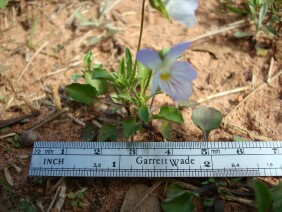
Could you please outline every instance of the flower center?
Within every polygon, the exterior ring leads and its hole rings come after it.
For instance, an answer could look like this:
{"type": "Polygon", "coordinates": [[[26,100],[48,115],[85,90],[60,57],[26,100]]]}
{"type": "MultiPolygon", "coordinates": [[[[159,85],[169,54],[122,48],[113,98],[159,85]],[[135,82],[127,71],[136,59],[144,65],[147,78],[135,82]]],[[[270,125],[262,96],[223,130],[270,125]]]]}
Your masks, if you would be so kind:
{"type": "Polygon", "coordinates": [[[160,76],[161,80],[165,80],[165,81],[169,79],[170,77],[170,73],[161,73],[160,76]]]}

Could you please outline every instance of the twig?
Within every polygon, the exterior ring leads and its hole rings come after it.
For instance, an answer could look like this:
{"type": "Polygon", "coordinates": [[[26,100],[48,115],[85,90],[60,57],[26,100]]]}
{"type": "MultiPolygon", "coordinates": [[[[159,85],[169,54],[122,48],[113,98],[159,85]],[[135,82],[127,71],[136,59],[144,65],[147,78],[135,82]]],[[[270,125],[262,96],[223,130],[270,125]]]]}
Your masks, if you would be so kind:
{"type": "Polygon", "coordinates": [[[68,109],[64,109],[62,110],[55,113],[55,114],[48,117],[43,121],[39,123],[34,124],[34,125],[27,129],[28,130],[33,130],[37,129],[47,123],[59,116],[64,113],[68,111],[68,109]]]}
{"type": "Polygon", "coordinates": [[[267,81],[267,83],[270,83],[270,78],[271,80],[272,72],[274,63],[274,59],[272,56],[270,63],[268,74],[267,81]]]}
{"type": "Polygon", "coordinates": [[[53,102],[56,107],[57,110],[61,110],[62,108],[61,103],[61,99],[58,92],[58,86],[57,84],[53,84],[52,87],[53,98],[53,102]]]}
{"type": "Polygon", "coordinates": [[[187,189],[192,190],[198,189],[199,187],[186,183],[178,180],[172,179],[168,179],[170,182],[179,184],[180,185],[187,189]]]}
{"type": "Polygon", "coordinates": [[[52,208],[56,200],[60,190],[61,190],[61,186],[60,185],[57,189],[55,194],[53,198],[52,199],[51,203],[49,205],[48,210],[47,208],[46,212],[49,212],[52,208]]]}
{"type": "Polygon", "coordinates": [[[72,63],[67,67],[59,69],[53,72],[47,74],[46,77],[47,77],[58,74],[62,72],[66,71],[70,68],[76,67],[76,66],[80,65],[83,61],[80,60],[72,63]]]}
{"type": "Polygon", "coordinates": [[[206,38],[212,36],[223,33],[224,32],[229,31],[229,30],[241,27],[249,25],[253,22],[245,19],[242,20],[238,21],[237,21],[222,27],[222,28],[212,31],[206,33],[196,37],[189,40],[187,41],[192,42],[193,42],[201,40],[206,38]]]}
{"type": "Polygon", "coordinates": [[[93,124],[99,128],[102,128],[102,124],[101,124],[97,121],[96,120],[92,120],[92,124],[93,124]]]}
{"type": "Polygon", "coordinates": [[[250,200],[245,198],[241,198],[236,196],[237,197],[233,196],[224,196],[224,199],[231,201],[233,201],[237,202],[251,206],[254,206],[253,202],[254,204],[253,200],[250,200]]]}
{"type": "Polygon", "coordinates": [[[67,116],[73,120],[75,122],[83,126],[87,125],[82,121],[72,116],[72,114],[68,113],[67,116]]]}
{"type": "Polygon", "coordinates": [[[40,52],[41,50],[42,52],[42,49],[46,47],[49,42],[47,40],[35,53],[26,66],[22,71],[18,78],[18,81],[22,79],[22,77],[28,69],[34,59],[40,52]]]}
{"type": "Polygon", "coordinates": [[[146,191],[138,200],[134,203],[131,211],[135,211],[138,206],[147,198],[150,194],[162,184],[164,180],[162,179],[160,180],[159,180],[151,187],[147,190],[146,191]]]}
{"type": "Polygon", "coordinates": [[[16,133],[11,133],[1,136],[0,135],[0,139],[2,139],[16,135],[16,133]]]}
{"type": "Polygon", "coordinates": [[[60,181],[59,179],[56,184],[49,190],[48,194],[51,194],[55,189],[59,187],[62,182],[65,178],[66,177],[62,177],[61,179],[60,177],[60,181]]]}
{"type": "Polygon", "coordinates": [[[62,183],[62,185],[60,191],[58,195],[58,199],[54,207],[54,211],[59,212],[60,212],[63,205],[65,201],[66,195],[66,184],[64,180],[62,183]]]}
{"type": "Polygon", "coordinates": [[[244,91],[251,89],[249,86],[247,86],[243,87],[235,88],[235,89],[222,92],[214,94],[211,95],[205,98],[199,99],[198,98],[197,103],[201,103],[215,98],[220,97],[231,94],[244,91]]]}

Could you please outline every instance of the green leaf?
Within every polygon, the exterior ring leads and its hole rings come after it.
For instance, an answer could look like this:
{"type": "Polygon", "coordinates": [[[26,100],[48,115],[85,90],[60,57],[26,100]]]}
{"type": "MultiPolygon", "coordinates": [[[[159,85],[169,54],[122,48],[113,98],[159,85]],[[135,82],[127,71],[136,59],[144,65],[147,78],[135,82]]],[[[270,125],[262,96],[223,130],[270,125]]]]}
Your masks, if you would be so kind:
{"type": "Polygon", "coordinates": [[[164,138],[170,140],[172,135],[172,127],[170,122],[166,121],[164,121],[161,126],[160,128],[160,132],[164,138]]]}
{"type": "Polygon", "coordinates": [[[128,94],[118,94],[118,98],[121,99],[127,100],[128,101],[132,101],[132,97],[128,94]]]}
{"type": "Polygon", "coordinates": [[[274,14],[271,16],[271,21],[274,23],[279,23],[280,21],[280,20],[279,16],[278,16],[274,14]]]}
{"type": "Polygon", "coordinates": [[[76,193],[78,194],[76,195],[78,199],[80,199],[84,197],[84,193],[80,191],[76,193]]]}
{"type": "Polygon", "coordinates": [[[38,23],[39,15],[37,14],[33,23],[31,29],[30,35],[28,41],[28,46],[29,48],[33,48],[33,39],[35,32],[36,27],[38,23]]]}
{"type": "Polygon", "coordinates": [[[0,128],[0,134],[4,134],[9,132],[8,131],[11,129],[8,127],[2,127],[4,128],[0,128]]]}
{"type": "Polygon", "coordinates": [[[282,210],[282,183],[280,182],[279,184],[270,189],[271,193],[272,193],[273,199],[272,211],[275,212],[281,212],[282,210]]]}
{"type": "Polygon", "coordinates": [[[159,13],[160,11],[163,16],[164,14],[164,17],[169,18],[169,16],[165,8],[164,2],[161,0],[149,0],[150,3],[152,7],[159,11],[159,13]]]}
{"type": "Polygon", "coordinates": [[[109,72],[102,68],[96,68],[98,69],[94,69],[94,71],[92,73],[92,79],[95,79],[108,80],[112,81],[114,79],[112,75],[109,72]]]}
{"type": "Polygon", "coordinates": [[[71,202],[71,206],[73,207],[77,206],[77,201],[73,200],[71,202]]]}
{"type": "Polygon", "coordinates": [[[241,142],[246,141],[246,139],[242,137],[235,135],[233,135],[232,138],[233,141],[237,142],[241,142]]]}
{"type": "Polygon", "coordinates": [[[79,201],[81,202],[79,202],[79,207],[84,208],[88,206],[88,204],[84,202],[79,201]]]}
{"type": "Polygon", "coordinates": [[[132,66],[132,57],[129,49],[127,47],[126,50],[126,64],[127,74],[127,78],[131,78],[132,76],[133,71],[132,66]]]}
{"type": "Polygon", "coordinates": [[[100,141],[115,140],[118,138],[118,134],[117,127],[115,125],[107,124],[107,123],[103,125],[99,130],[97,140],[100,141]]]}
{"type": "Polygon", "coordinates": [[[251,37],[253,36],[253,34],[241,31],[237,31],[239,32],[236,32],[232,35],[236,38],[240,38],[251,37]]]}
{"type": "Polygon", "coordinates": [[[142,106],[138,108],[138,115],[139,117],[144,123],[149,124],[150,120],[150,118],[149,111],[147,106],[142,106]]]}
{"type": "Polygon", "coordinates": [[[126,78],[125,73],[125,62],[123,58],[120,62],[119,71],[119,75],[120,73],[121,78],[126,78]]]}
{"type": "Polygon", "coordinates": [[[83,77],[79,74],[75,73],[71,75],[71,79],[75,82],[81,78],[83,77]]]}
{"type": "Polygon", "coordinates": [[[265,29],[269,32],[276,36],[279,36],[279,34],[273,26],[269,24],[267,24],[266,26],[265,24],[265,29]]]}
{"type": "Polygon", "coordinates": [[[105,80],[96,79],[92,79],[92,73],[94,72],[90,71],[85,71],[84,74],[85,80],[87,84],[89,84],[95,88],[97,92],[97,95],[101,95],[105,94],[108,90],[109,86],[109,83],[105,80]]]}
{"type": "Polygon", "coordinates": [[[0,9],[6,9],[7,4],[7,0],[0,0],[0,9]]]}
{"type": "Polygon", "coordinates": [[[167,197],[161,204],[165,212],[173,212],[178,211],[180,212],[185,211],[189,212],[193,211],[195,207],[192,201],[194,195],[191,193],[187,191],[179,185],[175,184],[171,184],[168,188],[167,193],[167,197]]]}
{"type": "Polygon", "coordinates": [[[260,8],[258,22],[258,28],[260,28],[264,19],[268,9],[268,5],[267,3],[263,3],[260,8]]]}
{"type": "Polygon", "coordinates": [[[67,195],[68,198],[70,199],[74,199],[76,196],[74,192],[69,192],[67,195]]]}
{"type": "Polygon", "coordinates": [[[92,52],[88,52],[85,56],[83,62],[84,60],[84,64],[85,64],[87,69],[85,70],[90,71],[91,70],[92,62],[92,52]]]}
{"type": "Polygon", "coordinates": [[[269,209],[273,201],[273,198],[271,193],[267,186],[262,182],[258,180],[254,180],[253,184],[253,188],[255,193],[255,203],[257,208],[259,212],[264,212],[268,210],[266,209],[269,209]]]}
{"type": "Polygon", "coordinates": [[[203,203],[204,206],[210,207],[214,205],[214,203],[215,199],[213,198],[204,198],[203,203]]]}
{"type": "Polygon", "coordinates": [[[66,90],[70,97],[76,101],[87,104],[87,105],[91,105],[94,101],[96,97],[97,92],[95,88],[90,85],[86,84],[73,83],[67,86],[66,85],[66,90]]]}
{"type": "Polygon", "coordinates": [[[173,107],[166,106],[162,106],[160,110],[159,114],[153,116],[153,118],[176,122],[179,123],[183,123],[184,121],[183,117],[179,110],[177,108],[173,107]]]}
{"type": "Polygon", "coordinates": [[[144,93],[144,90],[146,86],[147,80],[151,77],[152,71],[144,66],[142,64],[137,61],[138,73],[137,71],[138,77],[140,80],[141,93],[144,93]]]}
{"type": "Polygon", "coordinates": [[[219,111],[213,108],[209,107],[203,107],[201,106],[193,110],[192,116],[192,120],[195,125],[202,130],[203,133],[205,137],[205,140],[208,141],[208,136],[211,130],[218,128],[219,128],[220,125],[222,121],[223,116],[222,115],[219,111]]]}
{"type": "Polygon", "coordinates": [[[133,118],[129,118],[131,119],[125,120],[122,122],[123,133],[126,139],[127,138],[128,138],[136,132],[140,130],[141,128],[141,124],[136,123],[136,120],[133,118]]]}
{"type": "Polygon", "coordinates": [[[80,140],[86,142],[88,142],[93,141],[93,140],[96,136],[98,133],[98,129],[95,125],[90,122],[86,122],[85,127],[83,129],[82,134],[80,140]]]}
{"type": "Polygon", "coordinates": [[[235,7],[228,5],[226,5],[226,8],[231,11],[235,13],[242,14],[243,15],[247,15],[248,13],[248,11],[240,9],[240,8],[235,7]]]}

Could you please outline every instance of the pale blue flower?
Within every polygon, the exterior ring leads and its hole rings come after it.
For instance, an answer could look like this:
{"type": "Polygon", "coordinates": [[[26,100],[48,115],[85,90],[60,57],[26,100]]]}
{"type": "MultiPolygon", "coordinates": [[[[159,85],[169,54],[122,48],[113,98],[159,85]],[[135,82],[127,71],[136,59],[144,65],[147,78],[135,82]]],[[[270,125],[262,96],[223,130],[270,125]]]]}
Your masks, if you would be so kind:
{"type": "Polygon", "coordinates": [[[198,6],[198,0],[167,0],[165,4],[165,8],[169,16],[176,20],[181,22],[189,27],[192,27],[196,22],[195,14],[194,13],[198,6]]]}
{"type": "Polygon", "coordinates": [[[184,101],[188,99],[188,97],[192,95],[192,83],[191,81],[197,78],[197,72],[193,69],[192,65],[187,62],[181,61],[176,61],[179,56],[190,46],[190,43],[184,42],[173,46],[162,58],[159,53],[153,50],[149,49],[143,49],[137,52],[137,60],[150,69],[154,70],[154,74],[152,83],[152,87],[151,91],[153,96],[155,94],[158,87],[172,97],[174,101],[184,101]]]}

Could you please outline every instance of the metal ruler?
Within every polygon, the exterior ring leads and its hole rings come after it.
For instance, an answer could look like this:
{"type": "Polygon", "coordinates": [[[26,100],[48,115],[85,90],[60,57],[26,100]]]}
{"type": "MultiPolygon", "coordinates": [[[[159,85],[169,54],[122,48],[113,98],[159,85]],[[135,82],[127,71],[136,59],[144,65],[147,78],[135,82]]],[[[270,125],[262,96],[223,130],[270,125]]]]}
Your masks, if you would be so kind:
{"type": "Polygon", "coordinates": [[[274,141],[266,142],[35,142],[33,150],[29,173],[30,176],[66,176],[89,177],[224,177],[257,176],[282,176],[282,142],[274,141]]]}

